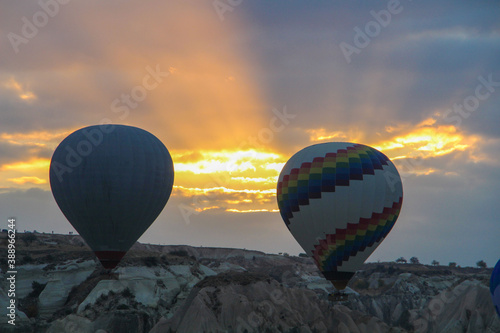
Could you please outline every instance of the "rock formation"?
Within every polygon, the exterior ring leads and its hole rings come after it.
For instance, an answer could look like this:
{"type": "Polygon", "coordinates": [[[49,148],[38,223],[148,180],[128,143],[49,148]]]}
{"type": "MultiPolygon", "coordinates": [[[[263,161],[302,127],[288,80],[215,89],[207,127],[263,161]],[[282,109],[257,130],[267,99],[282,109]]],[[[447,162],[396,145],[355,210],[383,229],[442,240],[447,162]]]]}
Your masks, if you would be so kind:
{"type": "MultiPolygon", "coordinates": [[[[365,265],[351,280],[348,300],[340,302],[329,301],[328,295],[333,291],[331,284],[320,276],[313,262],[309,258],[267,254],[256,251],[234,249],[136,244],[117,269],[111,272],[104,269],[97,263],[78,236],[48,235],[39,234],[30,246],[20,247],[16,289],[18,305],[16,328],[1,322],[0,332],[96,332],[100,333],[123,332],[333,332],[437,332],[441,333],[464,332],[469,333],[500,332],[500,321],[493,308],[488,287],[490,269],[446,267],[434,267],[417,264],[375,263],[365,265]]],[[[0,289],[0,304],[8,304],[5,273],[7,262],[1,262],[3,284],[0,289]]],[[[6,306],[1,306],[0,315],[6,319],[6,306]]]]}

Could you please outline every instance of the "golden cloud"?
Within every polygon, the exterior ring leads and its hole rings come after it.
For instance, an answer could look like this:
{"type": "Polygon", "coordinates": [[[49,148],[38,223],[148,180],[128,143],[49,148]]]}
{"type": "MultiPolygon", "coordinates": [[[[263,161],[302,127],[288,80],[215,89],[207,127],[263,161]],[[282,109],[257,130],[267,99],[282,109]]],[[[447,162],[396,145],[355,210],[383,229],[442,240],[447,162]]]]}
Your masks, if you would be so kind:
{"type": "Polygon", "coordinates": [[[227,212],[242,213],[248,213],[265,212],[279,212],[279,209],[248,209],[244,210],[234,209],[226,209],[227,212]]]}
{"type": "Polygon", "coordinates": [[[11,163],[9,164],[5,164],[0,167],[0,170],[4,171],[5,170],[28,171],[36,169],[48,169],[50,165],[50,159],[42,158],[35,158],[27,161],[23,161],[11,163]]]}
{"type": "Polygon", "coordinates": [[[67,136],[75,130],[65,130],[61,131],[54,132],[50,131],[36,131],[24,133],[19,132],[15,133],[0,133],[0,139],[4,140],[9,143],[15,145],[32,145],[42,147],[44,147],[50,144],[55,146],[67,136]]]}
{"type": "Polygon", "coordinates": [[[32,176],[22,176],[24,177],[6,179],[9,181],[20,185],[28,183],[37,184],[46,184],[47,182],[47,180],[32,176]]]}
{"type": "Polygon", "coordinates": [[[20,99],[25,101],[29,101],[33,100],[37,98],[37,96],[24,85],[15,80],[12,76],[10,79],[3,83],[3,85],[5,88],[15,92],[20,99]]]}
{"type": "Polygon", "coordinates": [[[458,152],[467,152],[471,161],[484,161],[488,158],[479,154],[478,143],[485,141],[480,136],[468,134],[453,125],[444,125],[439,123],[439,113],[427,118],[416,124],[406,123],[398,123],[385,126],[385,133],[370,133],[365,135],[361,132],[353,129],[346,131],[332,131],[324,128],[310,129],[306,131],[310,136],[310,140],[314,142],[344,141],[364,143],[381,151],[389,157],[397,165],[401,172],[421,176],[429,175],[433,173],[440,172],[435,165],[431,166],[424,163],[424,159],[439,157],[458,152]],[[380,139],[365,139],[372,134],[376,134],[380,139]]]}
{"type": "Polygon", "coordinates": [[[203,188],[190,188],[174,185],[173,195],[175,195],[190,199],[189,205],[195,210],[199,212],[216,209],[221,209],[226,211],[239,212],[254,212],[258,210],[267,211],[271,211],[276,210],[276,192],[275,188],[262,190],[244,189],[235,189],[223,187],[203,188]]]}
{"type": "Polygon", "coordinates": [[[11,163],[2,165],[0,168],[0,179],[5,180],[0,182],[0,186],[11,186],[13,182],[19,188],[33,187],[33,185],[37,185],[36,187],[46,188],[48,182],[46,180],[50,163],[50,160],[45,158],[32,158],[25,161],[18,161],[11,163]]]}
{"type": "Polygon", "coordinates": [[[257,171],[257,169],[269,169],[274,170],[276,163],[284,158],[282,155],[270,152],[259,151],[253,149],[242,151],[204,151],[184,153],[174,153],[173,158],[176,172],[190,172],[196,174],[208,174],[220,172],[226,172],[231,173],[236,172],[240,172],[248,170],[257,171]],[[177,162],[179,160],[184,162],[177,162]]]}
{"type": "Polygon", "coordinates": [[[357,130],[352,129],[347,131],[329,131],[324,128],[319,128],[317,129],[309,129],[305,131],[309,134],[309,140],[312,142],[320,142],[337,141],[358,142],[362,140],[363,136],[362,132],[357,130]]]}
{"type": "Polygon", "coordinates": [[[403,132],[403,134],[397,135],[374,145],[375,148],[384,152],[392,159],[409,158],[421,157],[426,158],[445,155],[457,151],[462,151],[474,147],[480,139],[474,135],[468,135],[460,131],[454,125],[435,125],[435,120],[431,118],[424,121],[413,128],[398,127],[398,132],[403,132]]]}

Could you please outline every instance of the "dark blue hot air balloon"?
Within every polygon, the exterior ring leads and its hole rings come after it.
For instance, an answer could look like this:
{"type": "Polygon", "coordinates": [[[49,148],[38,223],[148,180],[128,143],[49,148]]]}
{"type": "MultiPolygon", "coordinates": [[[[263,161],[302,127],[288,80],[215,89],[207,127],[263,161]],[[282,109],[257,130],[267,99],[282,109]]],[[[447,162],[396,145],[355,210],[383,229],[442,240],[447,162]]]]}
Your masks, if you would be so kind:
{"type": "Polygon", "coordinates": [[[64,139],[56,149],[52,157],[50,169],[50,182],[53,195],[62,212],[95,253],[105,268],[114,268],[129,249],[154,221],[163,209],[172,191],[174,175],[172,159],[167,149],[160,140],[150,133],[140,128],[121,125],[96,125],[77,130],[64,139]]]}
{"type": "Polygon", "coordinates": [[[490,290],[494,306],[499,317],[500,315],[500,260],[499,260],[493,270],[490,281],[490,290]]]}

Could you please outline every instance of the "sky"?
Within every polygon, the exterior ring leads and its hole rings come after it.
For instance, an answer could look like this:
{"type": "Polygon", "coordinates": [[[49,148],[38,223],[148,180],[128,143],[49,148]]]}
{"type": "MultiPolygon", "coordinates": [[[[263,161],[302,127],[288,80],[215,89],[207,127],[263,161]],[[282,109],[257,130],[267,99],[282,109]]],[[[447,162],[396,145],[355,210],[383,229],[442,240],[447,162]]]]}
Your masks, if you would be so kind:
{"type": "Polygon", "coordinates": [[[0,226],[6,229],[8,217],[16,217],[18,229],[62,233],[75,232],[58,207],[50,191],[49,168],[52,152],[67,135],[82,127],[103,123],[125,124],[140,127],[154,134],[166,145],[174,161],[175,177],[173,192],[163,212],[139,240],[144,243],[243,248],[268,252],[303,253],[281,219],[276,202],[276,180],[285,162],[298,150],[316,143],[335,141],[357,142],[376,147],[393,160],[403,179],[404,201],[401,214],[393,230],[367,261],[389,261],[416,256],[422,263],[438,262],[472,266],[481,259],[492,267],[500,257],[499,227],[500,168],[500,7],[496,1],[373,1],[325,2],[236,0],[194,1],[80,1],[74,0],[0,1],[0,226]]]}

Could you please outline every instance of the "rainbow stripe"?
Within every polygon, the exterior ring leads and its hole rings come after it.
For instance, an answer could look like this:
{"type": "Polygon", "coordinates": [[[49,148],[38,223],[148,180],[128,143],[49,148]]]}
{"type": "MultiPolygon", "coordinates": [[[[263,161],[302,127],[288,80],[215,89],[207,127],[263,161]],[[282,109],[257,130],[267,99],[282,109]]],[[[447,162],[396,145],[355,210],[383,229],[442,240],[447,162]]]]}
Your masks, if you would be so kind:
{"type": "Polygon", "coordinates": [[[285,175],[282,181],[278,182],[277,191],[277,198],[280,211],[282,217],[288,227],[290,223],[289,219],[293,217],[293,212],[298,212],[301,206],[308,205],[310,199],[320,199],[322,192],[335,192],[336,186],[349,186],[350,180],[363,180],[363,175],[373,175],[376,169],[382,170],[389,160],[385,155],[370,147],[359,144],[352,144],[354,145],[345,149],[340,149],[335,152],[327,153],[322,157],[315,157],[312,162],[306,162],[302,163],[301,167],[292,169],[289,175],[285,175]]]}
{"type": "Polygon", "coordinates": [[[400,197],[399,201],[393,203],[392,207],[385,207],[382,213],[372,213],[371,218],[360,218],[358,223],[348,223],[347,229],[336,229],[335,234],[327,234],[325,239],[320,240],[313,250],[313,257],[319,269],[323,272],[336,271],[338,266],[342,266],[342,262],[347,260],[351,257],[356,255],[358,251],[363,251],[367,248],[384,239],[393,227],[397,219],[401,209],[403,197],[400,197]]]}

